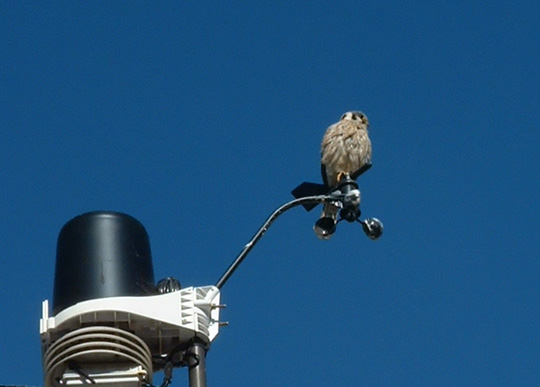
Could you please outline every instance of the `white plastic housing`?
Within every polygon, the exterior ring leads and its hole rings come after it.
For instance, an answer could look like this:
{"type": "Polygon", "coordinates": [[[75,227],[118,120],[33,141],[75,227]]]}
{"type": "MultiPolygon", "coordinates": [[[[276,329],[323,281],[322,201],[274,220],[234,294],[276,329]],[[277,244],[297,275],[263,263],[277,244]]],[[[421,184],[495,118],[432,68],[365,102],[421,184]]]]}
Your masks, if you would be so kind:
{"type": "MultiPolygon", "coordinates": [[[[150,352],[140,358],[164,356],[180,344],[187,344],[196,338],[208,344],[217,336],[219,329],[220,292],[214,285],[204,287],[190,287],[174,292],[153,296],[131,297],[115,297],[96,299],[81,302],[63,310],[55,316],[49,316],[49,300],[43,302],[43,313],[40,323],[40,331],[45,368],[58,368],[59,364],[80,358],[83,362],[88,360],[88,348],[92,348],[95,357],[100,358],[99,351],[107,354],[109,342],[99,336],[88,344],[86,336],[96,337],[87,333],[83,336],[84,343],[80,348],[86,348],[86,354],[72,353],[64,336],[76,335],[78,330],[84,332],[88,327],[97,326],[114,327],[110,329],[127,331],[145,342],[138,346],[141,352],[150,352]],[[54,351],[60,352],[58,356],[54,351]]],[[[130,367],[122,375],[106,374],[100,376],[111,381],[116,378],[119,383],[136,375],[149,374],[145,381],[151,380],[152,371],[146,364],[143,370],[130,367]]],[[[63,384],[74,384],[77,379],[67,365],[63,365],[63,384]]],[[[132,348],[134,344],[126,344],[126,348],[132,348]]],[[[107,356],[102,356],[106,363],[107,356]]],[[[49,371],[45,369],[46,376],[49,371]]],[[[82,379],[78,374],[78,380],[82,379]]]]}

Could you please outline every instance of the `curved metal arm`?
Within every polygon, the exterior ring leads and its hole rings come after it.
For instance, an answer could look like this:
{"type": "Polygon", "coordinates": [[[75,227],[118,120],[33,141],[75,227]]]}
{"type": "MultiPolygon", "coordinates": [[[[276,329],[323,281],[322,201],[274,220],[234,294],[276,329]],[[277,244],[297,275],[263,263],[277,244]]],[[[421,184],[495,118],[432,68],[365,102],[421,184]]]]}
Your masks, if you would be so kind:
{"type": "Polygon", "coordinates": [[[319,195],[315,196],[309,196],[296,199],[289,202],[276,209],[264,223],[258,231],[246,245],[226,271],[217,282],[215,286],[220,290],[230,277],[242,262],[249,252],[268,229],[275,219],[288,210],[299,205],[303,205],[311,203],[320,203],[335,200],[335,196],[329,195],[319,195]]]}

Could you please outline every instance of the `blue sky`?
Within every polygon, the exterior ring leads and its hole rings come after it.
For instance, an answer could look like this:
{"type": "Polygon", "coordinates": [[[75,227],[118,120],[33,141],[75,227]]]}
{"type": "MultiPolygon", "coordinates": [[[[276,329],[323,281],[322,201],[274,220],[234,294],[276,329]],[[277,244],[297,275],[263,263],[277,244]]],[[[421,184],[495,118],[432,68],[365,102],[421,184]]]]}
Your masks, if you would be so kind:
{"type": "MultiPolygon", "coordinates": [[[[185,286],[213,285],[272,210],[292,198],[289,191],[302,181],[319,181],[319,147],[324,130],[347,110],[362,110],[369,117],[374,166],[360,180],[363,214],[382,219],[386,232],[378,242],[368,240],[358,225],[342,224],[331,242],[318,241],[311,228],[319,213],[294,209],[279,218],[222,290],[223,319],[230,322],[213,343],[207,362],[209,382],[215,386],[430,385],[537,385],[540,381],[540,280],[539,206],[540,3],[534,1],[452,2],[144,2],[0,2],[0,179],[2,183],[0,242],[2,253],[0,280],[3,284],[0,383],[42,385],[41,355],[38,326],[42,299],[52,299],[56,239],[62,225],[75,216],[93,210],[123,211],[142,221],[150,236],[156,279],[173,275],[185,286]]],[[[176,370],[173,386],[187,385],[186,369],[176,370]]]]}

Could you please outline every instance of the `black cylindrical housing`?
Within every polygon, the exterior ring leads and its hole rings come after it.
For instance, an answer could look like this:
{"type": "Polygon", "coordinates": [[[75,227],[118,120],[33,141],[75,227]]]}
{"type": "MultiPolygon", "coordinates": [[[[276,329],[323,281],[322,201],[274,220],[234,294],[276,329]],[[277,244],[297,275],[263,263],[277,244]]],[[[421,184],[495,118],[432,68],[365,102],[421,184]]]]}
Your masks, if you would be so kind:
{"type": "Polygon", "coordinates": [[[153,265],[148,235],[143,225],[133,217],[122,213],[101,211],[87,213],[74,218],[64,225],[58,237],[54,285],[53,308],[53,315],[79,302],[98,298],[122,296],[137,296],[155,294],[153,265]]]}

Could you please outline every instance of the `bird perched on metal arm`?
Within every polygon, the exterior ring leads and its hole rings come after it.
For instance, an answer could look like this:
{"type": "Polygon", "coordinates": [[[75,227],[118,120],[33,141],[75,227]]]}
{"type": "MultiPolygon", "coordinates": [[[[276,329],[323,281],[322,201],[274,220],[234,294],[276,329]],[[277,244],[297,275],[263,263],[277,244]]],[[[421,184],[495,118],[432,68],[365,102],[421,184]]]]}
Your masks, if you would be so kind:
{"type": "MultiPolygon", "coordinates": [[[[323,137],[321,148],[321,170],[323,180],[326,186],[332,189],[338,186],[342,178],[346,175],[354,176],[355,172],[363,170],[371,165],[372,148],[368,133],[369,122],[367,116],[361,112],[351,111],[342,115],[341,120],[327,128],[323,137]]],[[[324,203],[322,214],[313,229],[320,239],[329,239],[334,232],[338,213],[340,209],[338,203],[324,203]]]]}

